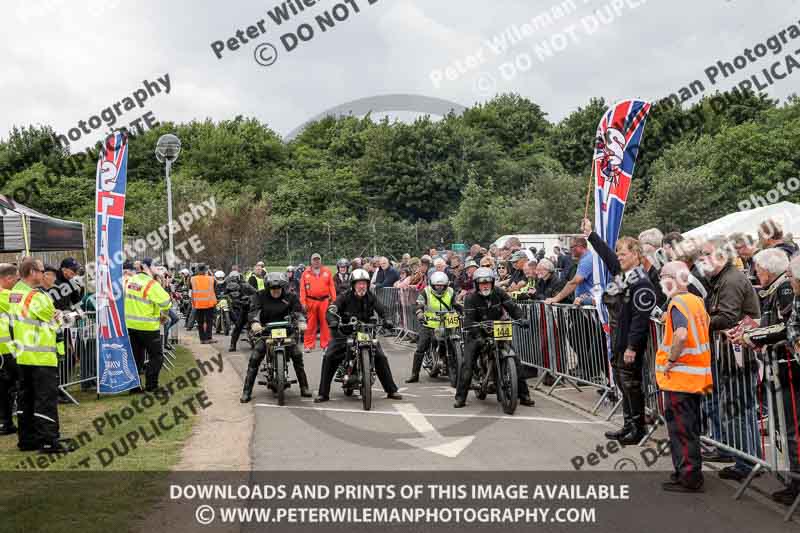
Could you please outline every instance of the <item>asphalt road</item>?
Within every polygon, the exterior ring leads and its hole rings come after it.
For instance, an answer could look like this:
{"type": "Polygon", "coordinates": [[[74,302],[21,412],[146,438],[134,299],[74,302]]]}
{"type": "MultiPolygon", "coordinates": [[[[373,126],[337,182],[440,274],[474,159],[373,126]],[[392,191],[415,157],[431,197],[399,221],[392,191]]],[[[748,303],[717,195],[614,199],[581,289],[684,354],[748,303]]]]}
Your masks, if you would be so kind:
{"type": "MultiPolygon", "coordinates": [[[[419,383],[406,385],[402,382],[410,373],[413,345],[384,337],[382,343],[389,359],[394,378],[404,397],[401,401],[388,400],[377,381],[373,390],[373,408],[368,413],[362,410],[359,396],[345,397],[339,383],[333,382],[330,402],[320,404],[301,397],[296,384],[287,393],[286,406],[279,407],[273,393],[263,385],[256,384],[251,404],[241,408],[254,410],[255,425],[250,448],[253,471],[294,470],[455,471],[558,471],[575,474],[578,463],[581,471],[604,471],[635,470],[655,473],[651,484],[654,498],[680,498],[674,503],[699,509],[738,530],[785,531],[798,525],[782,523],[779,506],[750,490],[736,503],[732,498],[736,485],[730,482],[721,481],[714,471],[706,474],[706,493],[694,495],[664,495],[659,485],[673,469],[669,452],[657,453],[658,440],[666,437],[662,429],[648,447],[629,446],[618,450],[602,434],[617,426],[537,391],[532,392],[537,404],[533,407],[520,406],[513,416],[504,415],[493,394],[481,402],[470,392],[467,407],[458,411],[452,407],[454,391],[445,379],[430,379],[424,372],[419,383]]],[[[249,355],[248,342],[240,340],[238,352],[227,353],[228,337],[214,336],[225,359],[243,376],[249,355]]],[[[322,351],[318,348],[305,356],[305,365],[314,394],[319,384],[322,351]]],[[[590,404],[598,398],[593,391],[586,391],[586,401],[590,404]]]]}

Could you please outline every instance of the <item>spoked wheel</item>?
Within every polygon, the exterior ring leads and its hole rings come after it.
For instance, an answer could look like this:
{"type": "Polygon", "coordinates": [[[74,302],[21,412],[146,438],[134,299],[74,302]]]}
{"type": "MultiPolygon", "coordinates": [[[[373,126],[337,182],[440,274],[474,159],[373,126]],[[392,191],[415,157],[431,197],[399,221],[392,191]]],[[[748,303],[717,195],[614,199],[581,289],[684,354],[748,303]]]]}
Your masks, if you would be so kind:
{"type": "Polygon", "coordinates": [[[451,387],[457,387],[460,372],[463,359],[463,354],[460,342],[452,342],[453,350],[448,352],[447,358],[448,368],[448,376],[451,387]]]}
{"type": "Polygon", "coordinates": [[[362,377],[360,387],[360,391],[363,407],[364,410],[369,411],[371,408],[372,393],[371,386],[371,378],[372,370],[370,352],[369,348],[362,348],[360,352],[362,377]]]}
{"type": "Polygon", "coordinates": [[[500,378],[497,391],[499,400],[500,400],[505,413],[511,415],[515,412],[518,403],[517,376],[517,370],[515,360],[511,357],[506,357],[501,360],[500,378]]]}
{"type": "Polygon", "coordinates": [[[430,362],[430,365],[426,367],[426,371],[430,378],[437,378],[440,372],[439,363],[439,359],[437,351],[438,348],[436,343],[432,342],[427,354],[426,357],[430,362]]]}
{"type": "Polygon", "coordinates": [[[278,350],[275,354],[275,373],[276,371],[275,380],[276,392],[278,403],[282,407],[285,403],[286,376],[285,367],[285,359],[283,350],[278,350]]]}

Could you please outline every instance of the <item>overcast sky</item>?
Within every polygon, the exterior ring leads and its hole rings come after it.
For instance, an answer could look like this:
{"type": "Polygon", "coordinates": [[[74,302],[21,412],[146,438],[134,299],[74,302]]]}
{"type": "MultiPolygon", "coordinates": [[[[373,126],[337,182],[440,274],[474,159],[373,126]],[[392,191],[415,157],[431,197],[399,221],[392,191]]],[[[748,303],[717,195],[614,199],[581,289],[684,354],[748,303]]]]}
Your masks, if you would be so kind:
{"type": "MultiPolygon", "coordinates": [[[[153,81],[167,73],[171,83],[170,94],[156,94],[141,107],[125,112],[118,121],[125,124],[151,110],[159,120],[224,119],[240,115],[257,117],[283,136],[322,111],[355,99],[394,93],[434,96],[468,106],[499,92],[514,91],[538,103],[554,122],[597,95],[610,101],[633,96],[658,99],[697,79],[711,87],[703,70],[721,60],[727,61],[800,20],[799,0],[574,0],[574,10],[568,3],[532,0],[379,0],[348,0],[349,18],[323,33],[315,19],[341,2],[323,0],[278,27],[266,13],[277,5],[275,1],[145,0],[4,0],[0,5],[3,57],[0,73],[0,136],[4,137],[14,124],[51,124],[60,134],[135,92],[146,78],[153,81]],[[561,3],[573,12],[497,55],[488,44],[513,24],[519,27],[561,3]],[[265,33],[232,51],[226,48],[218,60],[210,43],[228,39],[262,19],[265,33]],[[287,53],[279,37],[308,22],[316,31],[313,38],[287,53]],[[257,44],[273,43],[279,54],[272,66],[260,66],[253,58],[257,44]],[[437,85],[431,78],[458,60],[467,71],[456,80],[441,79],[437,85]],[[610,3],[623,6],[608,24],[596,24],[610,3]],[[540,61],[535,46],[547,41],[555,54],[540,61]],[[514,72],[507,64],[516,60],[523,71],[514,72]]],[[[778,55],[769,54],[712,87],[726,89],[800,49],[799,38],[778,55]]],[[[800,71],[768,88],[767,92],[777,99],[800,91],[800,71]]],[[[76,149],[102,137],[104,126],[73,144],[76,149]]]]}

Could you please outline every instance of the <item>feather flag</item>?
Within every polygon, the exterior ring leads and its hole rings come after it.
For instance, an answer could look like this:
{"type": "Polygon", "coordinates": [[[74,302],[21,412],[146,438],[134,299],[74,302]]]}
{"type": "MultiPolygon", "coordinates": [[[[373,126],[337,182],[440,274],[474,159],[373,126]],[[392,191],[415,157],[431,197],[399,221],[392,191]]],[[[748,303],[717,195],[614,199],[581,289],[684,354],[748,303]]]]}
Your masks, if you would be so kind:
{"type": "Polygon", "coordinates": [[[97,327],[97,393],[120,393],[140,386],[140,381],[125,323],[122,266],[122,241],[126,188],[128,146],[127,135],[123,133],[114,133],[107,138],[99,157],[96,176],[96,305],[97,327]]]}
{"type": "MultiPolygon", "coordinates": [[[[616,104],[605,113],[597,127],[593,165],[595,196],[595,231],[613,251],[617,241],[634,171],[635,163],[642,140],[647,117],[652,107],[651,103],[641,100],[625,100],[616,104]]],[[[603,329],[606,333],[607,347],[610,358],[610,335],[607,310],[600,297],[609,283],[609,273],[605,265],[598,256],[594,253],[593,268],[594,296],[603,329]]]]}

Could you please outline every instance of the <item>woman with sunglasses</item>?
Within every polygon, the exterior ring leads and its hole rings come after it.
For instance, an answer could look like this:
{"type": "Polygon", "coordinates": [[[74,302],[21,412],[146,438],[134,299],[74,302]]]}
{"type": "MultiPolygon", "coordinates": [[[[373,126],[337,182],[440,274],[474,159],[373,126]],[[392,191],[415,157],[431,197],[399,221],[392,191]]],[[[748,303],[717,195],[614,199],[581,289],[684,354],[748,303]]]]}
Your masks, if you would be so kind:
{"type": "Polygon", "coordinates": [[[511,282],[511,278],[509,270],[509,264],[505,261],[499,261],[496,268],[497,278],[496,286],[507,289],[511,282]]]}

